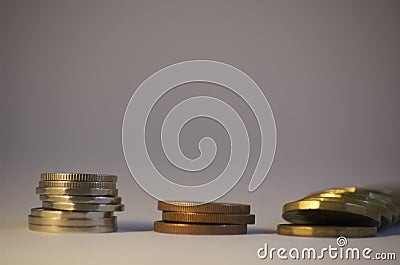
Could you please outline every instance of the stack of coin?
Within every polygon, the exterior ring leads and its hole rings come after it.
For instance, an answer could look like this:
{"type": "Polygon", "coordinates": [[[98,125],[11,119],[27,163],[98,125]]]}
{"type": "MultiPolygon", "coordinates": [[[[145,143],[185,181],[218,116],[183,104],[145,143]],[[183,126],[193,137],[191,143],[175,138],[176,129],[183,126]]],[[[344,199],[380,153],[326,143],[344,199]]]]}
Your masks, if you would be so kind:
{"type": "Polygon", "coordinates": [[[374,236],[380,231],[391,225],[397,224],[399,220],[400,205],[398,199],[398,194],[385,190],[379,190],[351,187],[344,187],[315,192],[299,200],[285,204],[283,208],[283,213],[282,217],[292,224],[284,224],[278,225],[278,234],[284,235],[307,236],[315,236],[336,237],[340,236],[355,237],[374,236]]]}
{"type": "Polygon", "coordinates": [[[94,233],[105,232],[112,232],[117,230],[117,218],[114,214],[114,211],[123,211],[124,207],[116,189],[117,176],[113,175],[70,173],[43,173],[39,182],[39,187],[36,188],[36,193],[40,195],[40,199],[42,202],[42,208],[33,208],[28,216],[29,230],[48,232],[90,232],[94,233]]]}
{"type": "Polygon", "coordinates": [[[250,214],[250,205],[223,203],[205,203],[183,202],[168,202],[158,201],[158,210],[162,210],[162,221],[156,221],[154,224],[154,231],[162,233],[181,234],[204,235],[226,235],[243,234],[247,233],[247,224],[255,224],[255,215],[250,214]]]}

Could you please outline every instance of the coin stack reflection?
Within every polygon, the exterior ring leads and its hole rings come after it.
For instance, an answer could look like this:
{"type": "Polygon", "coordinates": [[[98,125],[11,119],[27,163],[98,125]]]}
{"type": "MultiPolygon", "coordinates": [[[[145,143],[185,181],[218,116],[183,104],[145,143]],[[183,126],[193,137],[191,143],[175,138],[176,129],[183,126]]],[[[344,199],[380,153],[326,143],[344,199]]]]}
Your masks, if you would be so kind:
{"type": "Polygon", "coordinates": [[[124,206],[121,202],[116,185],[117,180],[117,176],[113,175],[95,174],[67,173],[43,173],[39,182],[39,187],[36,188],[36,193],[40,195],[40,199],[42,202],[42,208],[33,208],[28,217],[29,229],[34,231],[51,232],[88,232],[92,233],[109,232],[113,232],[117,230],[117,217],[113,215],[115,211],[124,211],[124,206]]]}
{"type": "Polygon", "coordinates": [[[204,203],[206,204],[189,202],[168,202],[158,201],[158,210],[162,210],[162,220],[154,222],[154,231],[162,233],[181,234],[204,235],[226,235],[243,234],[247,233],[247,224],[255,224],[255,215],[250,214],[250,205],[225,203],[204,203]]]}
{"type": "Polygon", "coordinates": [[[400,207],[398,193],[387,190],[369,189],[353,187],[345,187],[339,188],[329,189],[313,193],[301,199],[284,205],[282,217],[292,224],[284,224],[278,225],[278,234],[284,235],[336,237],[340,236],[353,237],[359,237],[374,236],[380,231],[390,226],[398,223],[400,207]]]}

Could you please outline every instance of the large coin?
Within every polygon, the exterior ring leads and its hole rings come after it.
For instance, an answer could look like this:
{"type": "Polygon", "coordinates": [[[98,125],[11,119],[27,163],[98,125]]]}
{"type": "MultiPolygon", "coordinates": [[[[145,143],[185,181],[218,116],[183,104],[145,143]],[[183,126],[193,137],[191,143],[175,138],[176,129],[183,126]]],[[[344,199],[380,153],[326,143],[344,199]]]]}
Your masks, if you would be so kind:
{"type": "Polygon", "coordinates": [[[45,232],[60,233],[96,233],[113,232],[118,230],[118,227],[115,225],[107,226],[103,226],[81,227],[73,227],[63,226],[43,225],[39,225],[29,224],[29,229],[33,231],[45,232]]]}
{"type": "Polygon", "coordinates": [[[64,203],[43,201],[42,203],[42,207],[44,208],[60,210],[73,211],[99,211],[103,212],[118,211],[124,211],[124,205],[122,204],[93,204],[71,203],[64,203]]]}
{"type": "Polygon", "coordinates": [[[277,233],[281,235],[299,236],[320,237],[338,237],[342,236],[349,237],[362,237],[375,236],[377,233],[377,227],[369,227],[355,226],[351,227],[341,226],[323,226],[313,225],[315,226],[306,225],[282,224],[277,226],[277,233]]]}
{"type": "Polygon", "coordinates": [[[154,231],[156,232],[174,234],[180,234],[203,235],[226,235],[243,234],[247,233],[247,225],[225,225],[213,224],[215,225],[209,224],[193,224],[173,223],[160,221],[156,221],[154,224],[154,231]]]}
{"type": "Polygon", "coordinates": [[[250,214],[250,205],[239,204],[223,203],[206,203],[184,202],[170,202],[158,201],[158,210],[164,211],[183,212],[207,213],[219,213],[242,214],[250,214]]]}
{"type": "Polygon", "coordinates": [[[122,200],[121,197],[117,197],[97,196],[88,196],[66,195],[49,195],[43,194],[41,195],[40,196],[40,200],[43,201],[57,202],[78,203],[87,203],[108,204],[116,204],[121,203],[122,200]]]}
{"type": "Polygon", "coordinates": [[[36,193],[39,194],[45,194],[66,195],[79,195],[86,196],[84,195],[93,196],[117,196],[118,194],[118,190],[116,189],[91,188],[82,188],[78,189],[74,188],[43,188],[39,187],[37,188],[36,189],[36,193]]]}
{"type": "Polygon", "coordinates": [[[255,224],[255,215],[251,214],[225,214],[203,213],[181,212],[165,212],[165,210],[162,214],[162,219],[165,221],[179,222],[190,223],[196,223],[219,224],[255,224]]]}
{"type": "Polygon", "coordinates": [[[33,208],[32,207],[30,216],[34,216],[46,218],[54,218],[52,219],[59,218],[57,219],[73,218],[82,219],[87,218],[91,219],[108,218],[113,217],[114,213],[112,212],[100,212],[88,211],[84,212],[74,211],[65,211],[48,209],[38,208],[33,208]]]}
{"type": "Polygon", "coordinates": [[[76,189],[89,188],[100,188],[115,189],[116,187],[116,182],[90,182],[70,181],[39,181],[39,187],[46,188],[72,188],[76,189]]]}
{"type": "Polygon", "coordinates": [[[44,225],[67,226],[76,226],[80,227],[93,226],[105,226],[116,225],[117,223],[117,217],[113,217],[96,219],[82,219],[62,218],[64,219],[56,218],[49,218],[33,216],[34,215],[29,215],[28,218],[28,224],[44,225]]]}
{"type": "Polygon", "coordinates": [[[109,182],[116,182],[117,180],[117,176],[113,175],[101,174],[96,174],[74,173],[44,173],[42,174],[41,175],[41,180],[46,181],[80,181],[85,182],[89,181],[98,182],[102,181],[109,182]]]}

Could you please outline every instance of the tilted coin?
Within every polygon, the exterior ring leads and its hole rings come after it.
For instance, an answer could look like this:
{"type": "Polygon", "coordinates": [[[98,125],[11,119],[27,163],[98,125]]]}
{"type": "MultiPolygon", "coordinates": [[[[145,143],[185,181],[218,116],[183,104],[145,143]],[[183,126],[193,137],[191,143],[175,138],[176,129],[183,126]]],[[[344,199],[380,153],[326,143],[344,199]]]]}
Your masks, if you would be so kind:
{"type": "Polygon", "coordinates": [[[100,188],[115,189],[116,187],[116,182],[90,182],[70,181],[39,181],[39,187],[46,188],[58,188],[56,187],[63,188],[73,188],[77,189],[88,188],[100,188]]]}
{"type": "Polygon", "coordinates": [[[42,174],[41,175],[41,180],[46,181],[77,181],[88,182],[86,181],[95,182],[103,182],[101,181],[110,182],[116,182],[117,180],[117,175],[97,174],[75,173],[44,173],[42,174]]]}
{"type": "Polygon", "coordinates": [[[91,219],[108,218],[113,217],[114,213],[115,212],[109,211],[111,212],[84,211],[86,212],[80,211],[82,212],[76,211],[67,211],[57,210],[38,208],[33,208],[32,207],[30,216],[44,217],[42,218],[65,219],[73,218],[80,219],[84,219],[86,218],[91,219]]]}
{"type": "Polygon", "coordinates": [[[121,197],[117,197],[97,196],[88,196],[66,195],[51,195],[43,194],[41,195],[40,196],[40,200],[43,201],[57,202],[78,203],[87,203],[108,204],[116,204],[121,203],[122,200],[121,197]]]}
{"type": "Polygon", "coordinates": [[[175,234],[179,234],[202,235],[226,235],[243,234],[247,233],[247,225],[233,225],[211,224],[191,224],[175,223],[160,221],[155,221],[154,224],[154,230],[155,232],[175,234]]]}
{"type": "Polygon", "coordinates": [[[158,210],[164,211],[183,212],[209,213],[220,213],[243,214],[250,214],[250,205],[239,204],[225,203],[206,203],[184,202],[170,202],[158,201],[158,210]]]}
{"type": "Polygon", "coordinates": [[[71,203],[53,202],[43,201],[42,203],[42,207],[45,208],[60,210],[73,211],[103,211],[107,212],[114,211],[124,211],[124,207],[125,208],[123,204],[89,204],[75,203],[71,203]]]}
{"type": "Polygon", "coordinates": [[[117,219],[117,217],[102,218],[96,219],[87,219],[65,218],[53,218],[39,217],[31,215],[29,215],[28,218],[28,224],[44,225],[67,226],[76,226],[80,227],[93,226],[105,226],[116,225],[117,219]]]}
{"type": "Polygon", "coordinates": [[[36,188],[36,193],[39,194],[44,194],[65,195],[79,195],[86,196],[84,195],[95,196],[117,196],[118,194],[118,189],[93,188],[78,188],[80,189],[74,188],[43,188],[40,187],[36,188]]]}
{"type": "Polygon", "coordinates": [[[67,226],[42,225],[29,224],[28,228],[33,231],[43,232],[62,233],[97,233],[114,232],[118,230],[118,228],[116,225],[104,226],[99,226],[79,227],[75,226],[71,227],[67,226]]]}
{"type": "Polygon", "coordinates": [[[377,227],[347,226],[329,226],[307,225],[284,224],[280,224],[277,228],[277,233],[281,235],[299,236],[318,237],[338,237],[342,236],[349,237],[364,237],[375,236],[377,233],[377,227]]]}
{"type": "Polygon", "coordinates": [[[255,215],[251,214],[226,214],[204,213],[180,212],[165,212],[165,210],[162,214],[162,219],[165,221],[179,222],[190,223],[196,223],[219,224],[255,224],[255,215]]]}

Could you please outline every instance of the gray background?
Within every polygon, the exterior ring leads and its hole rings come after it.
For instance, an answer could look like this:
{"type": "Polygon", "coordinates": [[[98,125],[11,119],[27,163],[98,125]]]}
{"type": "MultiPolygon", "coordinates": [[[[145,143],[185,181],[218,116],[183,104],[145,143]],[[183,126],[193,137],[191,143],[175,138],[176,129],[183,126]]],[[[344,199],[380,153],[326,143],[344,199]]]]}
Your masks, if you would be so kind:
{"type": "MultiPolygon", "coordinates": [[[[20,221],[24,228],[29,209],[40,205],[35,190],[41,172],[64,171],[113,173],[119,176],[118,186],[127,210],[119,215],[121,226],[127,230],[151,229],[152,221],[159,218],[155,200],[140,189],[131,176],[125,163],[121,143],[121,130],[124,111],[133,92],[149,75],[170,64],[193,59],[209,59],[231,64],[251,76],[263,90],[274,112],[278,133],[276,156],[268,178],[254,194],[247,191],[254,159],[254,153],[249,168],[238,185],[220,201],[249,203],[257,217],[257,229],[272,230],[280,221],[281,205],[313,191],[333,186],[354,185],[363,186],[399,182],[400,114],[400,1],[275,1],[0,1],[0,108],[1,112],[0,149],[1,158],[0,217],[3,222],[20,221]]],[[[189,177],[166,163],[158,145],[150,143],[156,164],[171,178],[184,183],[201,183],[219,172],[226,163],[228,143],[224,132],[215,122],[200,119],[185,127],[181,140],[185,154],[196,157],[197,140],[202,136],[213,135],[219,147],[218,162],[205,173],[189,177]]],[[[163,112],[187,96],[201,94],[223,96],[238,107],[244,117],[248,117],[249,130],[256,150],[258,140],[253,118],[244,106],[223,89],[211,85],[193,84],[183,86],[165,97],[151,116],[152,128],[158,128],[163,112]]],[[[155,129],[149,137],[158,138],[155,129]]]]}

